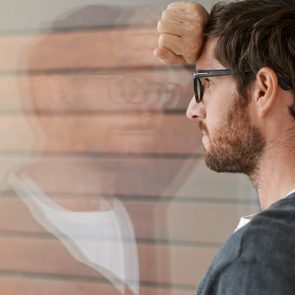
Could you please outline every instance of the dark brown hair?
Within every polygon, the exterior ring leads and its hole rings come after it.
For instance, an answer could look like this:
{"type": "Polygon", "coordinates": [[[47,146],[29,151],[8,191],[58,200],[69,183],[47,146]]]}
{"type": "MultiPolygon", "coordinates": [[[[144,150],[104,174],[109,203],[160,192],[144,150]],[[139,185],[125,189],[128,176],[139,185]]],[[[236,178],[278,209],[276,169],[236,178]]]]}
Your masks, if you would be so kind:
{"type": "Polygon", "coordinates": [[[247,98],[247,92],[250,82],[255,79],[256,73],[259,69],[266,66],[271,68],[276,72],[278,79],[283,80],[291,86],[294,98],[294,103],[290,108],[291,115],[295,118],[295,29],[295,0],[244,0],[226,3],[227,2],[219,2],[212,8],[205,32],[205,38],[211,38],[218,37],[215,54],[218,61],[226,67],[233,69],[237,74],[235,75],[238,90],[243,97],[247,98]],[[251,70],[251,72],[245,72],[245,70],[251,70]]]}

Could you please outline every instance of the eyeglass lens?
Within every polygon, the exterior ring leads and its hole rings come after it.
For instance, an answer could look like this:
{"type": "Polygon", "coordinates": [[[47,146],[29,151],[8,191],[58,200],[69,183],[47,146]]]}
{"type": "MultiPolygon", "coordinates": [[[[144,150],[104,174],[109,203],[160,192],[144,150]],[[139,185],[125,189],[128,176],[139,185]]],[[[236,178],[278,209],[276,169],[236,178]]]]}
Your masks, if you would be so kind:
{"type": "Polygon", "coordinates": [[[196,102],[199,103],[201,102],[203,95],[203,86],[201,81],[199,77],[195,77],[194,80],[194,93],[196,102]]]}

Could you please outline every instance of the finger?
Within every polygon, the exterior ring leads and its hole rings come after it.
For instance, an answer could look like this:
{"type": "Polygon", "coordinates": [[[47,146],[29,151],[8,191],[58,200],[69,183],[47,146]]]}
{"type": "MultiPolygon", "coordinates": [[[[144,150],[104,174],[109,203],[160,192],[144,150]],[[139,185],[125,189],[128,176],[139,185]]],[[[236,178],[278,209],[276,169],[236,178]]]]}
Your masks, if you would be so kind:
{"type": "Polygon", "coordinates": [[[162,14],[161,19],[164,20],[177,22],[182,23],[187,23],[185,22],[193,23],[198,21],[198,19],[197,19],[184,11],[168,9],[162,12],[162,14]]]}
{"type": "Polygon", "coordinates": [[[185,60],[181,57],[183,56],[178,56],[176,55],[168,49],[167,48],[159,47],[161,48],[156,48],[153,52],[154,56],[155,56],[160,59],[163,63],[171,65],[181,65],[186,64],[185,60]]]}
{"type": "Polygon", "coordinates": [[[159,38],[158,43],[159,47],[164,47],[168,49],[174,53],[174,54],[179,55],[183,52],[183,48],[182,39],[178,36],[173,35],[169,34],[161,34],[159,38]]]}
{"type": "Polygon", "coordinates": [[[192,24],[180,23],[175,21],[165,20],[160,20],[157,26],[157,30],[160,34],[164,34],[164,33],[173,35],[186,38],[187,39],[192,41],[190,42],[200,41],[201,36],[202,38],[204,28],[202,24],[196,23],[198,24],[192,24]]]}
{"type": "Polygon", "coordinates": [[[164,34],[164,33],[173,35],[181,37],[182,36],[191,34],[187,27],[186,27],[182,24],[178,22],[169,20],[161,20],[158,22],[157,29],[160,34],[164,34]]]}

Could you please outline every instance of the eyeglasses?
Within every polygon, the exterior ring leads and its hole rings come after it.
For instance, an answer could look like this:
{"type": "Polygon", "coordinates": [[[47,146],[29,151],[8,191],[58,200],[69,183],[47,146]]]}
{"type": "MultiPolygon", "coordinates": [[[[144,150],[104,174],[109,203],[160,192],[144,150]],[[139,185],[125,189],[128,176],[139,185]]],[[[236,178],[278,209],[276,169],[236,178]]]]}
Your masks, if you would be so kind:
{"type": "MultiPolygon", "coordinates": [[[[231,75],[234,74],[234,71],[230,69],[222,69],[220,70],[202,70],[196,71],[193,73],[194,87],[194,93],[196,102],[199,103],[202,101],[204,92],[204,88],[202,82],[200,78],[212,77],[221,76],[231,75]]],[[[278,80],[280,86],[285,90],[290,90],[293,88],[292,87],[289,83],[284,80],[280,78],[278,80]]],[[[250,73],[254,71],[250,70],[251,69],[243,71],[246,73],[250,73]]]]}

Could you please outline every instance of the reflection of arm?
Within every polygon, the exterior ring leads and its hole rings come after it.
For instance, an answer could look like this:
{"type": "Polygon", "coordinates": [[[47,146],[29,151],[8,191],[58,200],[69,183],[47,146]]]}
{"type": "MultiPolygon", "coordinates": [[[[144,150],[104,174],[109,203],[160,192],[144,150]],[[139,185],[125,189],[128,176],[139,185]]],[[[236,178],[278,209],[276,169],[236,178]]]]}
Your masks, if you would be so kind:
{"type": "Polygon", "coordinates": [[[237,294],[242,295],[282,295],[294,295],[295,291],[294,282],[292,282],[283,274],[283,270],[277,269],[272,265],[266,265],[259,261],[250,261],[239,259],[230,264],[225,270],[224,269],[213,283],[214,290],[210,295],[233,295],[237,294]]]}
{"type": "Polygon", "coordinates": [[[194,64],[199,54],[203,44],[203,31],[208,19],[208,13],[203,6],[197,3],[189,2],[178,2],[174,3],[171,3],[163,13],[157,28],[160,35],[159,37],[158,46],[154,51],[154,55],[161,59],[165,64],[194,64]]]}

